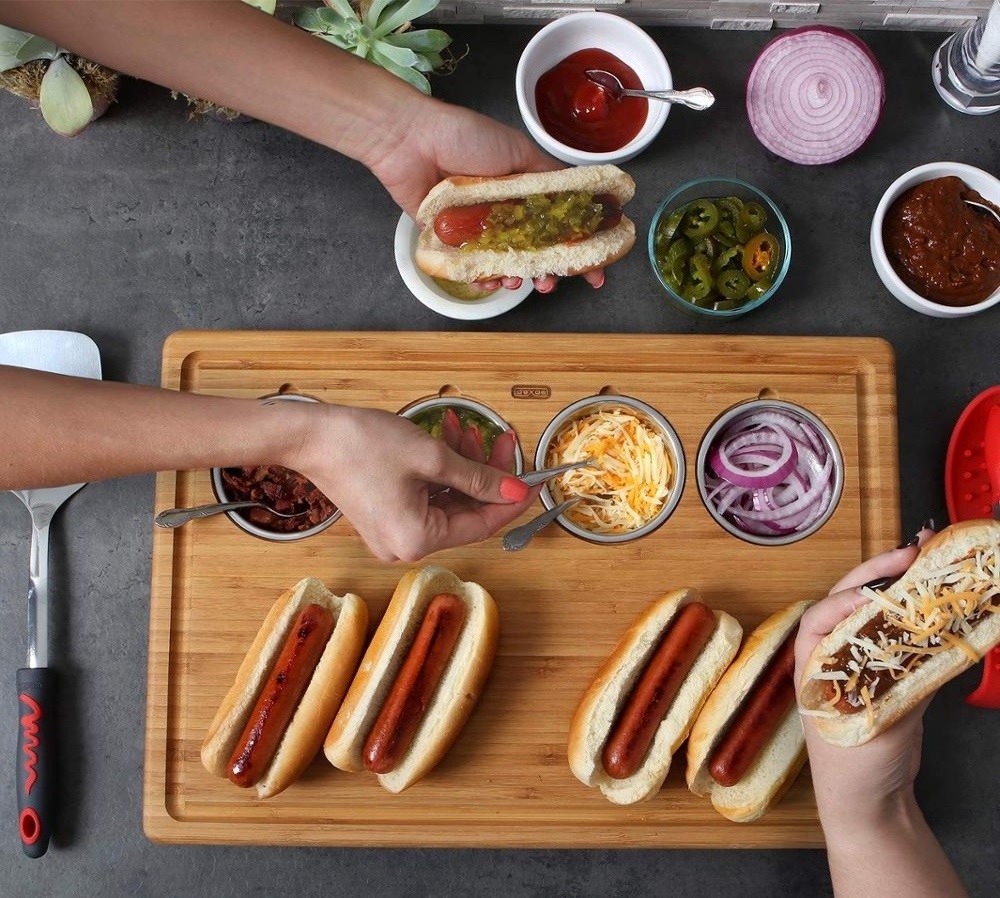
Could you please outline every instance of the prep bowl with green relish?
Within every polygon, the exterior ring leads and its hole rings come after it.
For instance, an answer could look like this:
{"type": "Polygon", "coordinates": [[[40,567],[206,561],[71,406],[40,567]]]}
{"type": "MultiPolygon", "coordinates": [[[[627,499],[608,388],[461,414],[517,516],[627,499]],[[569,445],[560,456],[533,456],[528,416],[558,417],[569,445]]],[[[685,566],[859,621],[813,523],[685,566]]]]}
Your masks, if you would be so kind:
{"type": "Polygon", "coordinates": [[[652,220],[648,237],[648,254],[653,271],[670,301],[692,316],[722,319],[740,317],[760,307],[777,292],[788,270],[791,258],[791,238],[784,215],[767,195],[750,184],[736,178],[706,177],[683,183],[661,202],[652,220]]]}

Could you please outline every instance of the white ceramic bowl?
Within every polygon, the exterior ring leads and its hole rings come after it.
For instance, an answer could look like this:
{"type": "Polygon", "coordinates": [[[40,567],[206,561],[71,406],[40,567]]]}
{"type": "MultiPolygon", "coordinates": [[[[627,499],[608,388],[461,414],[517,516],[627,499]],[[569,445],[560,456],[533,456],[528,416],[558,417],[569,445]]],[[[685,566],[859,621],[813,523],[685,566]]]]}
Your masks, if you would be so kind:
{"type": "Polygon", "coordinates": [[[870,250],[875,269],[883,283],[892,295],[909,308],[929,316],[941,318],[968,317],[1000,304],[1000,288],[981,302],[966,306],[950,306],[933,301],[922,296],[905,284],[896,272],[888,257],[883,242],[883,225],[887,211],[899,196],[911,187],[932,179],[955,175],[993,204],[1000,205],[1000,180],[983,170],[963,163],[947,162],[935,162],[916,167],[899,176],[884,193],[874,213],[870,234],[870,250]]]}
{"type": "Polygon", "coordinates": [[[394,249],[397,268],[408,289],[423,304],[439,314],[453,319],[466,320],[480,320],[498,316],[514,308],[526,299],[533,290],[533,283],[526,279],[517,290],[502,288],[481,298],[466,300],[455,298],[415,265],[414,256],[420,231],[415,222],[405,212],[400,218],[396,228],[394,249]]]}
{"type": "Polygon", "coordinates": [[[579,12],[558,18],[537,32],[523,49],[516,69],[515,86],[518,106],[526,128],[538,144],[550,154],[566,163],[578,165],[624,162],[636,156],[654,140],[666,121],[671,104],[649,100],[647,119],[637,136],[618,151],[602,153],[581,151],[558,141],[547,133],[538,117],[535,99],[535,86],[541,76],[572,53],[585,49],[598,48],[612,54],[633,69],[646,89],[672,89],[673,83],[670,68],[660,48],[642,28],[618,15],[600,12],[579,12]]]}

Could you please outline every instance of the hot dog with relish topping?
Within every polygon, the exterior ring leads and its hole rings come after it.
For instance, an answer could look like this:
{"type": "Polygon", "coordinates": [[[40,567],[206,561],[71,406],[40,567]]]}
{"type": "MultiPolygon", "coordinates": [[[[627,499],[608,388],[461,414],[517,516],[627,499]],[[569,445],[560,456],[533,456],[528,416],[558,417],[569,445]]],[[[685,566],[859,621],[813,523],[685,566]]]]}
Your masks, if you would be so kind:
{"type": "Polygon", "coordinates": [[[499,616],[494,598],[479,584],[462,580],[442,567],[431,565],[408,572],[399,582],[328,734],[323,749],[332,766],[348,771],[370,771],[389,792],[402,792],[430,772],[446,754],[471,714],[486,683],[498,644],[499,616]]]}
{"type": "Polygon", "coordinates": [[[740,624],[729,614],[713,610],[701,602],[695,590],[685,589],[668,593],[656,601],[630,626],[588,687],[571,721],[568,740],[568,757],[571,770],[583,784],[596,788],[615,804],[630,804],[651,799],[660,789],[668,773],[672,758],[686,737],[704,701],[737,652],[743,632],[740,624]]]}
{"type": "Polygon", "coordinates": [[[355,672],[367,635],[368,609],[358,595],[334,596],[319,579],[305,578],[277,599],[261,626],[213,720],[201,747],[201,760],[208,771],[245,788],[253,788],[260,799],[276,795],[294,782],[317,754],[355,672]]]}
{"type": "Polygon", "coordinates": [[[812,715],[818,733],[830,743],[844,747],[864,744],[897,721],[937,689],[975,663],[1000,642],[1000,522],[993,520],[970,520],[951,525],[928,539],[905,574],[882,590],[861,589],[869,601],[844,620],[818,644],[803,668],[799,700],[801,713],[812,715]]]}
{"type": "Polygon", "coordinates": [[[507,276],[534,278],[546,275],[566,276],[604,267],[625,255],[635,243],[635,226],[621,208],[634,196],[635,184],[629,175],[611,164],[562,169],[558,171],[489,177],[453,176],[439,183],[428,193],[418,210],[417,221],[422,228],[414,258],[418,267],[433,277],[464,283],[507,276]]]}
{"type": "Polygon", "coordinates": [[[693,793],[709,797],[718,813],[735,822],[750,822],[759,818],[777,803],[802,769],[806,759],[805,741],[795,699],[794,672],[794,645],[801,617],[812,601],[800,601],[771,615],[748,636],[740,651],[709,696],[693,726],[688,740],[686,782],[693,793]]]}

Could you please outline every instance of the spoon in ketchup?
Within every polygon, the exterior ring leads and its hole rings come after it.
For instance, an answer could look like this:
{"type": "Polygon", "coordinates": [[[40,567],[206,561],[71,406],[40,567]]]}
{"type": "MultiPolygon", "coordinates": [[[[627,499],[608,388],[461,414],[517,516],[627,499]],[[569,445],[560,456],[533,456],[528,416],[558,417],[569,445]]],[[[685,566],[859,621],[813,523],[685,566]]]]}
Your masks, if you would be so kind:
{"type": "Polygon", "coordinates": [[[699,87],[686,90],[658,90],[654,91],[626,89],[617,76],[610,72],[600,69],[589,69],[584,72],[588,79],[608,92],[612,99],[617,100],[623,97],[642,97],[680,104],[696,110],[705,110],[712,106],[715,100],[714,96],[707,88],[699,87]]]}

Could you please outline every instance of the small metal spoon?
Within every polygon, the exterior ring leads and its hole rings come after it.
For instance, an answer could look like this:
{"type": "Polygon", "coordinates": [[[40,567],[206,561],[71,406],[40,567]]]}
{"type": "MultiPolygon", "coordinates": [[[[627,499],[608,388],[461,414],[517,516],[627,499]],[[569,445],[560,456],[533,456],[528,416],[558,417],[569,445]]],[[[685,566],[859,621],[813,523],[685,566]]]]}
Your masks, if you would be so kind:
{"type": "Polygon", "coordinates": [[[684,90],[659,90],[651,91],[626,89],[617,76],[605,70],[591,69],[585,71],[587,78],[607,91],[614,100],[623,97],[642,97],[661,100],[672,103],[677,103],[696,110],[706,110],[714,104],[715,97],[708,89],[701,87],[684,90]]]}
{"type": "Polygon", "coordinates": [[[968,199],[963,197],[964,201],[969,205],[992,216],[1000,223],[1000,212],[990,204],[968,199]]]}
{"type": "Polygon", "coordinates": [[[527,485],[532,487],[538,485],[563,473],[585,467],[589,467],[593,465],[593,459],[589,458],[578,461],[571,462],[545,469],[529,472],[518,478],[527,485]]]}
{"type": "Polygon", "coordinates": [[[545,527],[578,502],[582,497],[576,496],[540,514],[525,524],[511,530],[503,537],[502,546],[505,551],[519,551],[527,546],[536,533],[545,527]]]}
{"type": "Polygon", "coordinates": [[[206,504],[201,506],[186,508],[176,508],[163,511],[156,515],[153,522],[158,526],[165,528],[176,528],[195,518],[201,518],[239,509],[255,507],[260,507],[280,518],[293,518],[306,513],[305,511],[292,513],[286,513],[280,512],[261,502],[252,500],[234,502],[206,504]]]}

